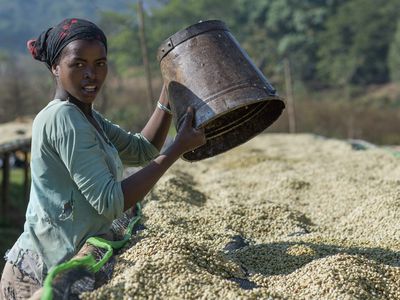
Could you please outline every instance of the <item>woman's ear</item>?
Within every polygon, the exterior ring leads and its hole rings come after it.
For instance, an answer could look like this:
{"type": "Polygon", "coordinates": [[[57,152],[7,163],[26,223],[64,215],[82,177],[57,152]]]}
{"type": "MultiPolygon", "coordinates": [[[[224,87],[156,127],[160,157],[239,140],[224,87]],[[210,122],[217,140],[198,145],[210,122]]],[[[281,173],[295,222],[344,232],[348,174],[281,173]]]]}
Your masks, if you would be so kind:
{"type": "Polygon", "coordinates": [[[51,70],[54,76],[57,77],[59,76],[59,69],[60,69],[58,64],[53,64],[51,70]]]}

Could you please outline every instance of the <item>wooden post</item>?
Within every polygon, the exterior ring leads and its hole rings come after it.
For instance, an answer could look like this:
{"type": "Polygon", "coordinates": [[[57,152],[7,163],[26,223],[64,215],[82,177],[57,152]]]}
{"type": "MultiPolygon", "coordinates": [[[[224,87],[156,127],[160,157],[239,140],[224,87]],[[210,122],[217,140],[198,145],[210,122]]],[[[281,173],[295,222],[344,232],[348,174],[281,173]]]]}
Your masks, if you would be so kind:
{"type": "Polygon", "coordinates": [[[142,0],[138,0],[137,6],[137,10],[139,25],[139,32],[141,48],[143,60],[143,63],[145,71],[147,85],[147,89],[148,105],[149,114],[150,116],[153,110],[153,103],[154,99],[153,95],[151,77],[149,62],[148,57],[148,51],[146,42],[145,33],[144,16],[142,0]]]}
{"type": "Polygon", "coordinates": [[[289,125],[289,132],[291,133],[295,133],[296,131],[296,125],[295,108],[294,103],[293,86],[292,82],[291,71],[290,62],[288,58],[284,58],[284,68],[285,80],[286,94],[287,106],[289,125]]]}
{"type": "Polygon", "coordinates": [[[8,153],[4,153],[3,158],[3,171],[2,192],[2,205],[1,209],[2,209],[1,213],[3,220],[5,217],[8,204],[9,187],[10,181],[10,166],[9,162],[10,154],[8,153]]]}

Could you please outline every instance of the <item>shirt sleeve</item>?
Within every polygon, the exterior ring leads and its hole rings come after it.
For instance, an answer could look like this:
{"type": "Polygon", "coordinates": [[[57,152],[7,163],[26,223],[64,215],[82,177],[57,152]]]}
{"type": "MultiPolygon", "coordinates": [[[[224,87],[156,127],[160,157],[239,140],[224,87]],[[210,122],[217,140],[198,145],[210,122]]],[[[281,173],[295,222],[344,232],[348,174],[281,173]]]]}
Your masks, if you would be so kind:
{"type": "Polygon", "coordinates": [[[117,180],[107,165],[105,152],[100,148],[94,128],[84,117],[81,113],[74,108],[69,108],[68,112],[62,116],[58,123],[57,133],[53,140],[54,146],[61,159],[79,190],[87,200],[96,210],[100,214],[110,220],[114,220],[122,215],[124,206],[124,198],[121,185],[117,180]]]}
{"type": "Polygon", "coordinates": [[[135,134],[126,131],[117,125],[112,123],[97,112],[96,111],[97,118],[101,123],[103,129],[107,136],[114,145],[118,151],[121,159],[124,164],[134,166],[141,166],[147,163],[159,155],[159,150],[146,139],[143,135],[139,133],[135,134]]]}

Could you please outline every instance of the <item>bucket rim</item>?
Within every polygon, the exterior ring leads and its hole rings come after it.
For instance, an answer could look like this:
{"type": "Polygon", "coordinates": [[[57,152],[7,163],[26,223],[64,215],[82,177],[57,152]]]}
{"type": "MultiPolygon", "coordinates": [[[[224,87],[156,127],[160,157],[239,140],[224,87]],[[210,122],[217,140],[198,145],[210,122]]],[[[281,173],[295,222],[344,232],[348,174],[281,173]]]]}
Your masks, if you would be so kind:
{"type": "MultiPolygon", "coordinates": [[[[246,106],[250,106],[259,103],[259,104],[263,102],[267,103],[268,102],[273,102],[273,103],[278,105],[278,101],[282,107],[282,111],[286,106],[286,102],[285,99],[278,95],[268,95],[268,96],[256,99],[251,99],[254,101],[245,102],[242,104],[235,106],[235,108],[226,112],[217,114],[209,119],[208,118],[206,122],[202,122],[200,126],[196,126],[196,129],[204,128],[209,124],[224,115],[230,113],[235,110],[237,110],[246,106]]],[[[186,114],[184,114],[177,120],[176,121],[176,129],[179,130],[185,118],[186,114]]],[[[200,106],[197,110],[201,110],[200,106]]],[[[206,104],[202,106],[202,107],[206,105],[206,104]]]]}
{"type": "Polygon", "coordinates": [[[158,49],[157,54],[157,59],[161,64],[162,59],[173,49],[180,44],[195,36],[199,35],[203,33],[216,30],[229,31],[229,30],[224,22],[220,20],[208,20],[204,21],[200,20],[199,22],[191,25],[177,32],[162,42],[158,49]]]}
{"type": "MultiPolygon", "coordinates": [[[[281,99],[274,99],[268,101],[259,101],[252,104],[261,104],[264,102],[264,104],[259,111],[257,111],[248,118],[247,118],[245,122],[241,122],[237,124],[234,124],[234,129],[241,126],[246,123],[250,120],[256,118],[267,107],[275,109],[275,113],[266,125],[265,127],[261,126],[262,127],[258,128],[262,130],[253,131],[250,135],[245,135],[243,139],[239,142],[235,143],[233,147],[222,148],[217,150],[215,153],[214,150],[210,156],[210,152],[202,156],[195,158],[190,155],[199,151],[205,146],[210,143],[215,143],[214,139],[218,140],[220,136],[225,134],[228,132],[236,131],[234,130],[226,130],[221,134],[217,134],[208,139],[206,144],[195,149],[191,151],[186,152],[181,155],[181,159],[188,162],[192,162],[201,160],[209,158],[214,156],[228,151],[233,148],[241,145],[245,143],[253,138],[265,130],[275,122],[279,117],[282,113],[285,106],[285,102],[281,99]],[[273,107],[270,106],[273,105],[273,107]]],[[[218,115],[219,118],[222,115],[218,115]]],[[[233,112],[230,111],[226,113],[233,112]]]]}

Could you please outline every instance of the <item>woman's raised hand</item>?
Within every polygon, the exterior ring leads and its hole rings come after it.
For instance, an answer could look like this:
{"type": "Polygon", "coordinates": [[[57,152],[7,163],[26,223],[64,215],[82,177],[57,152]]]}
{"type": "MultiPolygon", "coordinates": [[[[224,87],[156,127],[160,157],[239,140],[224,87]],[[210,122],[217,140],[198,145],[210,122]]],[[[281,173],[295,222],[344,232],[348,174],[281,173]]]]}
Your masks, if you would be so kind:
{"type": "Polygon", "coordinates": [[[155,158],[150,164],[128,177],[122,181],[122,188],[124,196],[124,210],[128,209],[143,199],[146,194],[150,191],[158,180],[181,155],[187,152],[195,149],[204,144],[206,141],[204,129],[196,129],[192,127],[194,113],[193,108],[189,107],[184,120],[174,141],[171,146],[167,148],[164,152],[155,158]]]}
{"type": "Polygon", "coordinates": [[[197,129],[193,128],[193,117],[194,113],[192,107],[188,107],[186,114],[185,119],[175,138],[173,145],[175,147],[177,147],[182,154],[195,149],[206,143],[206,139],[204,131],[204,128],[197,129]]]}

